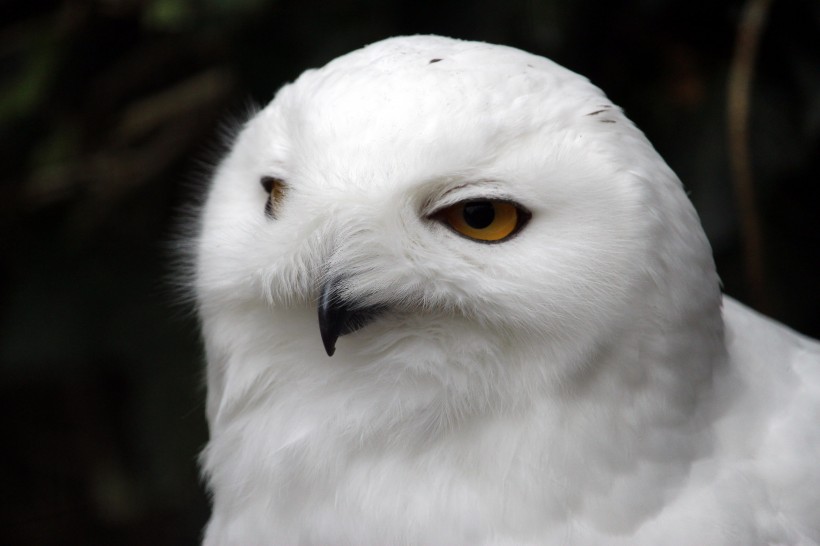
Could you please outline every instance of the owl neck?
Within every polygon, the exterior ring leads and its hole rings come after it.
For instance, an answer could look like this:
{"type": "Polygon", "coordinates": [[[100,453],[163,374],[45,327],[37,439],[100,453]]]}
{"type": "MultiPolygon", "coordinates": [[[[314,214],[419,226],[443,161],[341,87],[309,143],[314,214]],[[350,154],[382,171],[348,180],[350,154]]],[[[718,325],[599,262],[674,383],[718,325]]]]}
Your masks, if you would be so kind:
{"type": "Polygon", "coordinates": [[[565,423],[579,422],[579,429],[584,421],[595,420],[598,428],[611,446],[627,446],[636,451],[643,446],[652,451],[662,445],[660,437],[669,432],[666,442],[679,443],[680,454],[689,452],[687,436],[701,433],[708,425],[714,375],[726,362],[719,294],[698,306],[687,300],[687,307],[665,315],[655,312],[657,302],[650,300],[645,303],[654,312],[635,315],[624,330],[614,331],[611,341],[591,348],[586,362],[564,380],[552,394],[566,402],[558,405],[565,413],[565,423]]]}

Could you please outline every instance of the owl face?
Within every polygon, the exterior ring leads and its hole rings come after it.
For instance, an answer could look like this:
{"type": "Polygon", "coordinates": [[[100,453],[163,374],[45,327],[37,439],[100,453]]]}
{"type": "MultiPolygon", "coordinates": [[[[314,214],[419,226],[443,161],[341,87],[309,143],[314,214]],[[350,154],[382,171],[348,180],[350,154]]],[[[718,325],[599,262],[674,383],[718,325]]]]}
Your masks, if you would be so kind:
{"type": "Polygon", "coordinates": [[[424,47],[397,39],[341,57],[320,70],[306,72],[247,123],[217,172],[204,210],[197,262],[197,287],[202,317],[254,314],[245,331],[275,354],[298,353],[357,362],[423,360],[436,369],[460,353],[472,361],[508,360],[524,348],[556,363],[575,362],[618,333],[618,325],[639,317],[644,294],[668,290],[676,275],[665,253],[674,246],[676,255],[708,259],[708,246],[676,178],[634,126],[591,83],[545,59],[508,48],[447,40],[425,42],[424,47]],[[687,240],[692,223],[697,236],[687,240]]]}

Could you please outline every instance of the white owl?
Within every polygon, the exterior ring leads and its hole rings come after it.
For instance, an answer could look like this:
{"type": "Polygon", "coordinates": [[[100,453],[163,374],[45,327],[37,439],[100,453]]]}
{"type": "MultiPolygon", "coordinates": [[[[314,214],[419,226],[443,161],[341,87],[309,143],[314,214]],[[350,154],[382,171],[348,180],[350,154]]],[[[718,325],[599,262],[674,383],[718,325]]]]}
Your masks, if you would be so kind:
{"type": "Polygon", "coordinates": [[[709,244],[678,179],[635,126],[590,82],[546,59],[507,47],[428,36],[386,39],[303,74],[246,124],[215,174],[201,218],[194,281],[208,362],[207,411],[211,437],[201,459],[213,498],[213,513],[205,533],[206,545],[467,545],[540,544],[708,545],[815,544],[820,543],[820,346],[721,295],[709,244]]]}

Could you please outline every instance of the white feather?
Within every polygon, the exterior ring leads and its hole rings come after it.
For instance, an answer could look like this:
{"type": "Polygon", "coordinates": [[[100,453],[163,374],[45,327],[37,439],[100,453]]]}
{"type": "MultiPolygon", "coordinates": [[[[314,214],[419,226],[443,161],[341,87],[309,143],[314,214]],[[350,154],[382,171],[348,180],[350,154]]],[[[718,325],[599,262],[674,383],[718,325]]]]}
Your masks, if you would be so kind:
{"type": "Polygon", "coordinates": [[[208,417],[212,437],[201,459],[213,497],[213,514],[204,539],[207,546],[280,544],[333,545],[436,544],[817,544],[820,538],[820,346],[720,295],[709,244],[678,179],[624,114],[587,80],[543,58],[507,47],[418,35],[381,41],[304,74],[247,123],[216,173],[202,216],[195,283],[208,361],[208,417]],[[524,205],[533,217],[519,235],[499,244],[481,244],[459,236],[427,215],[439,208],[469,198],[504,198],[524,205]],[[340,339],[334,358],[325,355],[315,315],[319,285],[340,274],[346,278],[344,298],[388,308],[374,322],[340,339]],[[258,182],[264,175],[283,179],[288,188],[273,220],[263,213],[268,196],[258,182]]]}

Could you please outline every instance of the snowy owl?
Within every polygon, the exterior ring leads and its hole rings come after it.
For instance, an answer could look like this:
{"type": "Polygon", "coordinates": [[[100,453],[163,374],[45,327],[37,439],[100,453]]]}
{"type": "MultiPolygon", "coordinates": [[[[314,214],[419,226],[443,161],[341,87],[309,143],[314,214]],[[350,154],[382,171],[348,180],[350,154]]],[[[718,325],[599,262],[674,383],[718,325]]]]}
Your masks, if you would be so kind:
{"type": "Polygon", "coordinates": [[[588,80],[543,58],[508,47],[429,36],[382,40],[301,75],[247,122],[216,171],[201,216],[193,278],[207,356],[207,412],[211,438],[201,457],[214,508],[203,539],[206,545],[511,545],[516,544],[739,545],[820,543],[820,346],[721,295],[709,244],[679,180],[636,127],[588,80]]]}

